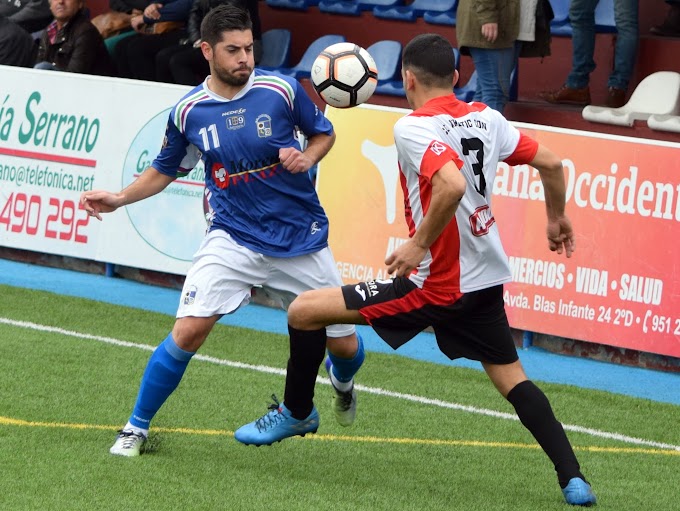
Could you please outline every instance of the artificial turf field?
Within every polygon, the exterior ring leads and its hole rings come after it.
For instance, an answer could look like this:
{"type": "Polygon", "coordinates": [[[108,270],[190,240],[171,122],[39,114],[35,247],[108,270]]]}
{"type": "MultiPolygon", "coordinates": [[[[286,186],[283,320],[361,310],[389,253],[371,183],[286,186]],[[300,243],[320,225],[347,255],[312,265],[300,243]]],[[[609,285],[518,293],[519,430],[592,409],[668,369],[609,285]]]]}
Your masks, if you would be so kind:
{"type": "MultiPolygon", "coordinates": [[[[173,324],[172,316],[48,293],[0,285],[0,510],[392,510],[566,510],[551,464],[528,433],[514,417],[514,412],[480,371],[416,361],[392,355],[369,353],[359,376],[359,414],[352,428],[338,427],[330,410],[330,386],[318,384],[316,403],[322,418],[319,433],[265,447],[246,447],[233,440],[233,430],[265,413],[272,392],[282,397],[288,340],[282,335],[218,325],[188,369],[183,382],[154,420],[148,453],[134,460],[108,455],[116,430],[124,424],[133,405],[141,375],[151,350],[165,337],[173,324]]],[[[599,498],[598,510],[678,510],[680,499],[677,483],[680,470],[680,407],[599,391],[539,382],[568,432],[585,473],[599,498]]]]}

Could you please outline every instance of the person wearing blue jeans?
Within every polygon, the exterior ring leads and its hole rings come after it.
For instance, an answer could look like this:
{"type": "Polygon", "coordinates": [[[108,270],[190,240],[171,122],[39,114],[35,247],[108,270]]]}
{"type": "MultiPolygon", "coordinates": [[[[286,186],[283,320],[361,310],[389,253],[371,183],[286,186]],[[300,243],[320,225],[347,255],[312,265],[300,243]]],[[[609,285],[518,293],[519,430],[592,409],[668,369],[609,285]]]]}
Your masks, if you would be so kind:
{"type": "Polygon", "coordinates": [[[519,33],[520,21],[520,0],[510,0],[503,2],[496,0],[460,0],[457,10],[456,36],[462,54],[468,54],[472,57],[477,75],[477,87],[474,100],[481,102],[502,113],[505,105],[509,101],[510,79],[516,60],[516,41],[519,33]]]}
{"type": "MultiPolygon", "coordinates": [[[[594,58],[596,28],[595,21],[595,10],[600,0],[572,0],[569,13],[569,17],[573,32],[572,41],[573,47],[572,68],[562,88],[553,92],[544,93],[542,97],[550,103],[563,103],[581,105],[590,104],[589,76],[596,66],[594,58]]],[[[614,68],[608,79],[608,93],[606,103],[608,107],[617,108],[625,105],[628,86],[635,66],[638,42],[638,0],[614,0],[614,14],[617,33],[614,58],[614,68]]]]}

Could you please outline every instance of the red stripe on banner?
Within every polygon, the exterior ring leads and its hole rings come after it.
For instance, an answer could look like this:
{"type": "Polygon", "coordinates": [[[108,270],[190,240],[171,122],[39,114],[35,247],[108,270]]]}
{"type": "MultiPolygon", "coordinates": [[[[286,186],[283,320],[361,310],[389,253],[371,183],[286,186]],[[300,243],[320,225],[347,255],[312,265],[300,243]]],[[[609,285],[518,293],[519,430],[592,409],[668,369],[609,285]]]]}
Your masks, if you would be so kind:
{"type": "Polygon", "coordinates": [[[24,158],[25,158],[62,163],[66,163],[79,166],[90,167],[96,167],[96,160],[86,159],[36,152],[0,147],[0,154],[24,158]]]}

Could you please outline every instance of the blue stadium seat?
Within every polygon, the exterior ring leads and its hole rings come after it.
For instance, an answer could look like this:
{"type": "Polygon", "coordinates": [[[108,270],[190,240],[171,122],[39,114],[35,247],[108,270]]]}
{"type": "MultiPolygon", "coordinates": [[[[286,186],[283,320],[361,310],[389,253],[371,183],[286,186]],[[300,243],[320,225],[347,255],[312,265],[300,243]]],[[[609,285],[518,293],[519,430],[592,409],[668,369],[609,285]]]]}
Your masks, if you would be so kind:
{"type": "Polygon", "coordinates": [[[355,0],[321,0],[318,5],[319,11],[334,14],[353,16],[361,16],[361,11],[359,3],[355,0]]]}
{"type": "Polygon", "coordinates": [[[617,33],[614,12],[614,0],[600,0],[595,11],[595,18],[596,32],[605,33],[617,33]]]}
{"type": "Polygon", "coordinates": [[[378,7],[388,7],[399,6],[404,4],[404,0],[357,0],[361,10],[366,10],[371,11],[378,7]]]}
{"type": "Polygon", "coordinates": [[[569,22],[569,10],[570,0],[549,0],[555,16],[551,22],[551,35],[558,35],[571,36],[572,32],[569,22]]]}
{"type": "Polygon", "coordinates": [[[319,0],[265,0],[267,5],[271,7],[286,9],[306,11],[309,7],[318,5],[319,0]]]}
{"type": "MultiPolygon", "coordinates": [[[[550,0],[555,16],[551,23],[551,34],[557,36],[567,36],[572,37],[573,31],[569,18],[569,0],[550,0]]],[[[617,33],[614,15],[614,0],[599,0],[595,10],[595,31],[598,33],[617,33]]]]}
{"type": "Polygon", "coordinates": [[[401,6],[396,6],[386,7],[378,6],[373,9],[373,15],[379,18],[394,19],[404,21],[414,21],[418,18],[423,16],[427,11],[434,14],[439,14],[447,12],[455,11],[457,0],[414,0],[412,4],[401,6]]]}
{"type": "Polygon", "coordinates": [[[296,65],[291,68],[279,68],[278,71],[283,74],[299,79],[309,77],[311,73],[311,68],[318,54],[327,47],[333,44],[346,41],[345,37],[341,35],[335,35],[331,34],[320,37],[311,43],[303,55],[300,61],[296,65]]]}
{"type": "Polygon", "coordinates": [[[452,26],[456,26],[456,11],[454,10],[450,12],[444,12],[426,11],[423,16],[423,18],[426,23],[452,26]]]}
{"type": "Polygon", "coordinates": [[[426,23],[455,26],[456,22],[456,12],[458,4],[458,0],[438,0],[436,9],[428,9],[423,13],[423,18],[426,23]]]}
{"type": "Polygon", "coordinates": [[[289,66],[289,61],[291,46],[291,32],[287,29],[272,29],[262,33],[262,41],[263,53],[260,61],[258,67],[270,69],[274,69],[289,66]]]}
{"type": "Polygon", "coordinates": [[[401,43],[397,41],[387,40],[383,40],[375,43],[367,48],[368,53],[372,56],[376,64],[378,71],[378,82],[383,82],[397,80],[401,81],[400,74],[401,55],[402,47],[401,43]]]}
{"type": "Polygon", "coordinates": [[[454,87],[454,93],[458,99],[464,102],[469,102],[473,100],[476,91],[477,85],[477,73],[475,69],[470,77],[467,83],[460,87],[454,87]]]}

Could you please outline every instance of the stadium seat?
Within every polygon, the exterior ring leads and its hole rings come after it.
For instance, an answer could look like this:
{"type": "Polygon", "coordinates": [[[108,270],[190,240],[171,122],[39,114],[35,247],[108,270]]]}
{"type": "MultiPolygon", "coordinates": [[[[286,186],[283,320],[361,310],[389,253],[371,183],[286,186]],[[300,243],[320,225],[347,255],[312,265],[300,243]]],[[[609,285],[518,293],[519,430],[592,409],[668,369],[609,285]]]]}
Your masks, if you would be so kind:
{"type": "Polygon", "coordinates": [[[680,114],[680,73],[664,71],[651,74],[639,83],[628,102],[620,108],[611,108],[588,105],[582,111],[583,118],[589,121],[624,126],[633,126],[635,120],[648,120],[652,115],[665,116],[670,115],[674,116],[680,114]]]}
{"type": "Polygon", "coordinates": [[[477,84],[477,73],[475,69],[470,77],[468,81],[465,85],[458,87],[454,87],[454,93],[458,99],[464,102],[469,102],[473,100],[476,92],[477,84]]]}
{"type": "Polygon", "coordinates": [[[260,61],[258,67],[270,69],[274,69],[289,66],[289,61],[291,46],[291,32],[287,29],[272,29],[262,33],[262,41],[263,53],[260,61]]]}
{"type": "Polygon", "coordinates": [[[647,122],[649,127],[654,130],[667,131],[671,132],[680,133],[680,116],[676,115],[659,115],[653,114],[648,118],[647,122]]]}
{"type": "Polygon", "coordinates": [[[271,7],[286,9],[306,11],[310,6],[318,6],[319,0],[265,0],[266,4],[271,7]]]}
{"type": "Polygon", "coordinates": [[[351,16],[361,16],[361,9],[359,3],[354,0],[321,0],[318,5],[319,11],[333,14],[337,14],[351,16]]]}
{"type": "Polygon", "coordinates": [[[427,11],[423,14],[423,18],[426,23],[452,26],[456,26],[456,10],[448,12],[427,11]]]}
{"type": "Polygon", "coordinates": [[[595,11],[595,24],[596,32],[605,33],[617,33],[614,12],[614,0],[599,0],[598,4],[595,11]]]}
{"type": "Polygon", "coordinates": [[[303,55],[300,61],[296,65],[291,68],[279,68],[278,71],[282,74],[290,76],[298,79],[303,78],[308,78],[311,73],[311,68],[317,56],[327,47],[333,44],[346,41],[345,36],[331,34],[320,37],[311,43],[303,55]]]}
{"type": "Polygon", "coordinates": [[[554,13],[554,17],[550,24],[551,28],[551,34],[555,35],[572,36],[572,31],[571,26],[569,23],[569,10],[570,0],[549,0],[554,13]]]}
{"type": "Polygon", "coordinates": [[[399,6],[404,4],[404,0],[357,0],[361,10],[366,10],[371,11],[378,7],[388,7],[399,6]]]}
{"type": "Polygon", "coordinates": [[[400,74],[400,69],[402,45],[399,41],[386,40],[375,42],[367,48],[368,53],[372,56],[376,64],[378,71],[378,82],[384,82],[393,80],[397,80],[401,81],[400,74]]]}
{"type": "Polygon", "coordinates": [[[437,14],[455,10],[457,4],[457,0],[414,0],[411,4],[407,5],[386,7],[378,6],[373,9],[374,16],[381,18],[415,22],[416,19],[423,16],[425,12],[431,12],[437,14]]]}

